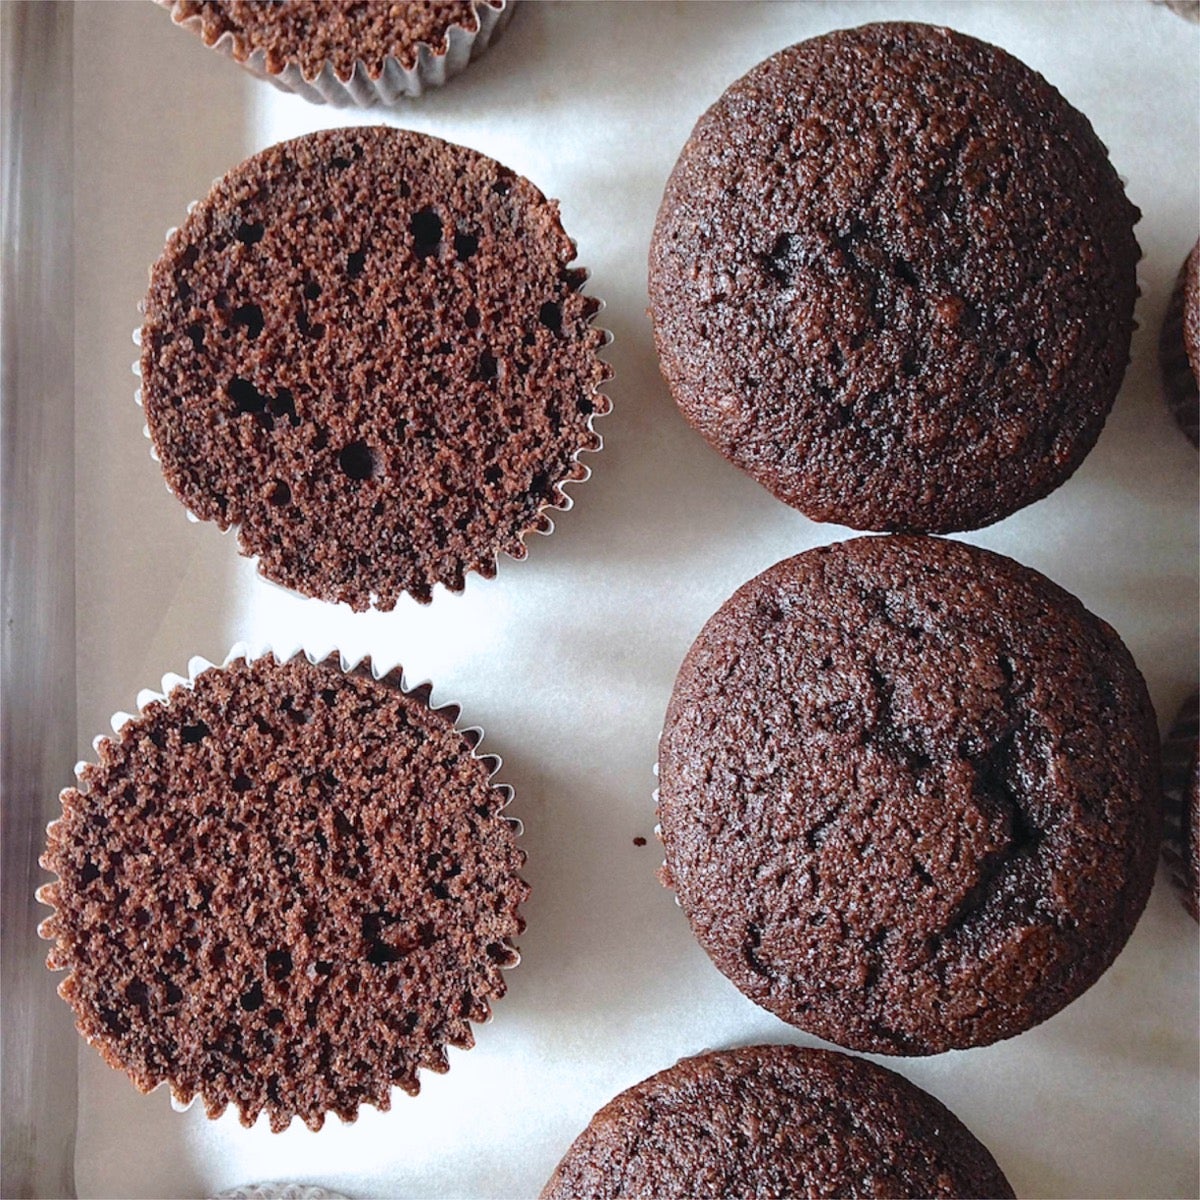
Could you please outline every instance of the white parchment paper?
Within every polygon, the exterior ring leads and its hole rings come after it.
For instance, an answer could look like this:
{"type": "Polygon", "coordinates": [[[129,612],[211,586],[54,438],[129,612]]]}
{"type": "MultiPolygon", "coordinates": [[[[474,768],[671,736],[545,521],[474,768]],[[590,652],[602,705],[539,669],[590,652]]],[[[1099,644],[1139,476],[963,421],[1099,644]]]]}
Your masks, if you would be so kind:
{"type": "MultiPolygon", "coordinates": [[[[364,1196],[533,1196],[590,1114],[618,1091],[689,1052],[757,1040],[811,1041],[742,998],[709,963],[656,874],[651,764],[675,669],[704,620],[743,581],[784,556],[846,535],[788,509],[710,450],[680,419],[659,377],[645,312],[645,250],[663,183],[696,117],[736,77],[780,47],[831,29],[882,18],[939,21],[1000,44],[1040,71],[1090,117],[1142,210],[1139,329],[1125,385],[1100,443],[1074,478],[1048,499],[969,539],[1044,571],[1117,627],[1141,665],[1164,723],[1193,683],[1197,659],[1197,457],[1161,404],[1154,344],[1174,275],[1200,229],[1200,30],[1148,1],[1076,3],[524,4],[498,45],[443,91],[385,113],[323,110],[259,84],[140,1],[78,6],[76,36],[76,308],[79,754],[113,713],[196,653],[218,661],[236,639],[364,654],[436,683],[435,700],[457,700],[506,763],[499,778],[515,786],[533,890],[521,964],[473,1052],[453,1052],[448,1076],[426,1076],[421,1096],[314,1134],[298,1126],[281,1135],[172,1111],[164,1090],[144,1097],[81,1042],[76,1173],[81,1197],[198,1197],[256,1179],[297,1179],[364,1196]],[[527,562],[503,561],[495,581],[471,577],[465,595],[363,615],[289,595],[262,581],[214,526],[189,524],[151,461],[132,393],[130,328],[165,231],[214,178],[260,147],[321,126],[384,120],[430,132],[495,156],[558,198],[611,330],[615,414],[599,424],[608,446],[550,539],[533,538],[527,562]]],[[[992,1048],[887,1063],[945,1101],[992,1150],[1021,1196],[1197,1196],[1197,932],[1162,877],[1142,922],[1114,968],[1080,1000],[1040,1028],[992,1048]]]]}

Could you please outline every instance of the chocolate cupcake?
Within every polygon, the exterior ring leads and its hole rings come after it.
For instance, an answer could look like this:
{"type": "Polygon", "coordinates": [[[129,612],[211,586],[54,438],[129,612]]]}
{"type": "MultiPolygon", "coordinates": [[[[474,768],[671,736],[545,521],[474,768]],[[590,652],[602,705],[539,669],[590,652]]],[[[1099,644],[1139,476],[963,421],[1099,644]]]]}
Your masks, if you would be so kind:
{"type": "Polygon", "coordinates": [[[1197,243],[1181,268],[1162,326],[1159,345],[1160,361],[1167,404],[1180,427],[1194,445],[1200,445],[1200,305],[1200,243],[1197,243]]]}
{"type": "Polygon", "coordinates": [[[944,28],[888,22],[830,33],[781,51],[735,82],[698,122],[667,183],[649,254],[650,307],[663,374],[686,419],[725,457],[810,518],[871,530],[948,531],[987,525],[1048,494],[1072,474],[1098,438],[1128,363],[1139,252],[1132,228],[1138,217],[1089,122],[1046,81],[1002,50],[944,28]]]}
{"type": "Polygon", "coordinates": [[[546,510],[570,505],[561,487],[589,475],[578,455],[601,446],[592,421],[610,406],[597,389],[610,372],[596,355],[606,336],[590,325],[600,303],[580,293],[587,273],[569,266],[576,249],[560,225],[557,205],[497,161],[430,137],[384,126],[323,131],[272,147],[232,170],[191,212],[152,271],[141,336],[141,394],[151,438],[170,488],[198,518],[237,528],[239,544],[266,577],[313,597],[390,610],[403,592],[425,603],[436,583],[461,591],[467,571],[493,576],[499,552],[521,559],[527,533],[553,528],[546,510]]]}
{"type": "Polygon", "coordinates": [[[54,943],[47,965],[69,972],[58,991],[74,1009],[79,1032],[144,1092],[165,1082],[181,1104],[200,1096],[210,1118],[234,1104],[248,1126],[265,1110],[275,1131],[297,1117],[316,1130],[330,1111],[351,1122],[363,1102],[387,1110],[393,1085],[416,1094],[419,1069],[447,1070],[445,1046],[471,1047],[471,1021],[483,1021],[505,988],[502,970],[518,961],[511,939],[524,927],[517,908],[528,894],[511,824],[501,813],[510,793],[489,781],[499,761],[476,753],[480,732],[455,730],[456,708],[430,708],[428,685],[406,692],[397,671],[376,680],[368,663],[346,673],[334,657],[322,662],[266,657],[210,669],[153,701],[98,746],[99,763],[82,765],[78,786],[62,793],[63,816],[51,824],[42,865],[57,876],[38,896],[54,910],[39,932],[54,943]]]}
{"type": "Polygon", "coordinates": [[[370,106],[420,94],[425,88],[441,86],[482,53],[510,19],[515,0],[407,0],[399,4],[365,0],[157,0],[171,12],[173,21],[200,36],[206,45],[224,53],[260,78],[317,103],[370,106]]]}
{"type": "Polygon", "coordinates": [[[1164,834],[1163,855],[1172,872],[1172,880],[1181,892],[1184,906],[1193,918],[1200,921],[1200,695],[1193,694],[1184,703],[1163,745],[1162,756],[1164,803],[1164,834]]]}
{"type": "Polygon", "coordinates": [[[568,1152],[541,1193],[542,1200],[600,1200],[611,1197],[882,1197],[1014,1197],[1013,1189],[989,1152],[941,1102],[891,1071],[866,1061],[834,1052],[783,1045],[762,1045],[689,1057],[624,1092],[599,1111],[568,1152]]]}
{"type": "Polygon", "coordinates": [[[1129,937],[1150,892],[1160,841],[1159,751],[1154,716],[1142,677],[1116,633],[1050,580],[1006,558],[965,544],[924,537],[864,538],[817,549],[783,561],[741,587],[706,624],[679,671],[661,739],[659,817],[665,850],[664,883],[674,888],[699,941],[722,972],[752,1000],[806,1031],[855,1050],[912,1056],[983,1045],[1020,1033],[1058,1012],[1100,978],[1129,937]]]}

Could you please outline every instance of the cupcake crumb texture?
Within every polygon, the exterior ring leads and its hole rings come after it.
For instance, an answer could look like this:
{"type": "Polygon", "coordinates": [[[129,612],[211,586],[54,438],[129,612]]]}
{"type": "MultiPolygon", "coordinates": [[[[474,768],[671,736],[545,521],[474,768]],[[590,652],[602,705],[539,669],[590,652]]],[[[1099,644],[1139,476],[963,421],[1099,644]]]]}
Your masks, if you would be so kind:
{"type": "Polygon", "coordinates": [[[204,42],[210,46],[228,33],[234,40],[234,58],[243,63],[256,49],[264,52],[268,74],[279,74],[290,62],[299,67],[307,80],[316,77],[327,63],[344,83],[352,74],[359,61],[373,80],[382,76],[387,58],[395,58],[406,70],[415,67],[420,45],[428,45],[435,54],[445,54],[448,31],[457,26],[474,33],[479,27],[478,8],[502,6],[489,0],[271,0],[176,0],[173,11],[179,23],[198,16],[204,42]]]}
{"type": "Polygon", "coordinates": [[[476,756],[446,714],[363,670],[347,674],[332,660],[322,664],[266,658],[207,671],[130,720],[63,796],[63,817],[52,824],[42,866],[59,877],[39,894],[54,910],[40,931],[55,942],[47,963],[69,972],[59,992],[73,1006],[79,1031],[144,1092],[165,1081],[181,1103],[199,1096],[213,1118],[233,1103],[248,1126],[265,1110],[275,1131],[297,1117],[316,1130],[330,1110],[350,1122],[363,1102],[387,1109],[393,1085],[416,1094],[419,1068],[446,1071],[445,1045],[472,1046],[471,1022],[483,1021],[506,987],[501,970],[517,961],[511,940],[524,927],[517,908],[529,891],[517,874],[523,858],[502,810],[508,794],[488,781],[496,760],[476,756]]]}

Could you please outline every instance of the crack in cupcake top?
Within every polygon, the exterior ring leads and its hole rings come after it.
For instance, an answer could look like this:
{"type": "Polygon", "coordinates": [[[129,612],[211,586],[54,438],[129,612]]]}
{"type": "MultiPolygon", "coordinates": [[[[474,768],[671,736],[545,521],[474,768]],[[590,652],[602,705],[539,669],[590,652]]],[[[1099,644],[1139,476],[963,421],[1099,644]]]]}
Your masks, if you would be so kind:
{"type": "Polygon", "coordinates": [[[670,703],[660,749],[660,819],[667,860],[665,880],[675,888],[697,936],[719,968],[755,1001],[817,1035],[863,1051],[917,1054],[984,1044],[1012,1035],[1052,1015],[1096,980],[1127,939],[1148,896],[1158,841],[1157,738],[1145,685],[1117,636],[1062,590],[1014,562],[961,544],[926,538],[859,539],[787,559],[743,587],[711,618],[684,662],[670,703]]]}
{"type": "Polygon", "coordinates": [[[43,865],[59,877],[40,894],[55,910],[41,931],[55,942],[48,965],[71,972],[60,987],[84,1036],[144,1091],[165,1080],[184,1103],[200,1095],[211,1117],[233,1103],[249,1125],[265,1108],[276,1131],[296,1117],[319,1129],[328,1110],[350,1121],[363,1102],[387,1109],[392,1085],[416,1093],[418,1069],[446,1070],[445,1045],[471,1046],[470,1022],[487,1019],[490,1001],[505,994],[502,968],[517,961],[511,940],[524,927],[517,908],[529,891],[517,873],[524,858],[501,811],[506,794],[488,781],[496,760],[477,756],[446,714],[363,671],[345,674],[336,664],[266,658],[209,670],[129,722],[63,796],[63,817],[51,825],[43,865]]]}
{"type": "Polygon", "coordinates": [[[316,133],[266,150],[226,175],[173,236],[152,274],[142,338],[143,401],[152,438],[170,486],[197,517],[239,527],[239,543],[269,578],[319,598],[390,609],[403,591],[425,602],[436,582],[458,591],[468,570],[493,575],[498,553],[522,557],[524,535],[550,526],[543,509],[567,504],[559,485],[587,476],[576,455],[600,446],[590,421],[609,407],[597,388],[609,373],[596,354],[605,336],[590,325],[599,303],[579,292],[586,274],[569,266],[576,252],[551,201],[507,168],[470,150],[406,131],[369,127],[316,133]]]}
{"type": "Polygon", "coordinates": [[[176,0],[173,10],[177,22],[199,17],[203,41],[210,46],[228,33],[234,40],[235,56],[240,62],[261,49],[268,74],[279,74],[290,62],[298,66],[307,80],[313,80],[327,63],[342,82],[349,80],[356,63],[362,62],[372,80],[382,76],[387,58],[395,58],[406,70],[415,67],[420,45],[427,45],[436,54],[446,54],[450,29],[458,27],[472,33],[479,29],[478,7],[501,7],[486,0],[407,0],[403,3],[385,3],[380,0],[176,0]]]}

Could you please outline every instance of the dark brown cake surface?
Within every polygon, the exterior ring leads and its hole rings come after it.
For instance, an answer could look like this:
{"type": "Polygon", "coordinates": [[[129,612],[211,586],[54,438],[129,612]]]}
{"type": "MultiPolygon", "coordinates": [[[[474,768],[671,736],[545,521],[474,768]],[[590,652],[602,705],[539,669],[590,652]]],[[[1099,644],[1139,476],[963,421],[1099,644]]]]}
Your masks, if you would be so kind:
{"type": "Polygon", "coordinates": [[[590,420],[609,406],[596,389],[608,372],[596,355],[605,335],[589,326],[599,302],[580,294],[584,273],[568,266],[576,253],[550,200],[491,158],[423,135],[382,126],[318,132],[268,149],[230,172],[192,212],[152,271],[142,335],[142,390],[148,425],[169,486],[197,517],[239,527],[239,544],[267,577],[312,596],[390,610],[402,592],[427,601],[435,582],[460,590],[467,570],[493,575],[498,552],[523,557],[525,534],[550,527],[544,508],[566,506],[561,483],[587,477],[577,453],[600,446],[590,420]]]}
{"type": "Polygon", "coordinates": [[[1172,872],[1173,881],[1181,892],[1184,906],[1193,918],[1200,921],[1200,695],[1192,694],[1183,704],[1163,744],[1164,836],[1164,856],[1172,872]]]}
{"type": "Polygon", "coordinates": [[[1179,426],[1194,445],[1200,445],[1200,293],[1200,242],[1181,267],[1162,327],[1159,346],[1160,360],[1167,403],[1179,426]]]}
{"type": "Polygon", "coordinates": [[[446,1070],[445,1045],[472,1046],[471,1021],[483,1021],[506,986],[500,970],[517,960],[510,940],[524,927],[517,908],[529,891],[517,874],[523,858],[501,809],[507,793],[488,782],[496,760],[476,756],[447,711],[436,711],[392,681],[298,658],[284,664],[266,658],[209,670],[130,721],[63,795],[63,817],[51,826],[43,866],[59,877],[39,894],[55,911],[43,924],[42,935],[55,941],[48,965],[70,972],[60,987],[82,1034],[144,1091],[165,1081],[182,1101],[200,1096],[211,1117],[233,1104],[248,1125],[265,1109],[275,1130],[296,1116],[318,1129],[329,1111],[353,1121],[360,1103],[387,1109],[392,1086],[416,1093],[419,1068],[446,1070]]]}
{"type": "Polygon", "coordinates": [[[839,1053],[782,1045],[762,1045],[689,1057],[624,1092],[599,1111],[573,1145],[542,1192],[542,1200],[605,1200],[617,1197],[675,1198],[680,1197],[1013,1197],[1013,1191],[989,1151],[936,1099],[884,1067],[839,1053]]]}
{"type": "Polygon", "coordinates": [[[698,122],[666,185],[648,261],[651,310],[662,371],[685,417],[714,447],[779,497],[811,517],[866,529],[938,532],[986,525],[1049,493],[1071,475],[1099,436],[1128,362],[1139,251],[1132,231],[1137,215],[1089,122],[1041,77],[1003,51],[945,28],[890,22],[831,33],[781,51],[735,82],[698,122]]]}
{"type": "Polygon", "coordinates": [[[1053,1015],[1096,981],[1126,942],[1149,896],[1160,839],[1159,755],[1154,716],[1142,677],[1116,633],[1061,588],[1012,560],[957,542],[910,536],[851,540],[786,559],[743,586],[708,622],[680,668],[661,739],[659,816],[666,856],[663,881],[675,889],[697,937],[718,968],[750,998],[804,1030],[851,1048],[881,1053],[926,1054],[986,1044],[1014,1035],[1053,1015]]]}
{"type": "Polygon", "coordinates": [[[395,58],[407,69],[415,65],[420,44],[428,45],[436,53],[444,53],[449,30],[457,25],[473,33],[478,27],[477,9],[489,0],[405,0],[399,3],[382,0],[178,0],[173,9],[178,22],[198,15],[205,44],[211,45],[227,33],[234,38],[235,56],[241,61],[257,50],[264,51],[268,73],[277,74],[290,62],[298,65],[307,79],[313,79],[327,62],[343,82],[349,78],[357,61],[362,61],[372,79],[382,75],[386,58],[395,58]]]}

